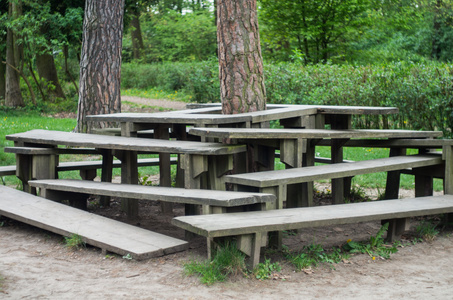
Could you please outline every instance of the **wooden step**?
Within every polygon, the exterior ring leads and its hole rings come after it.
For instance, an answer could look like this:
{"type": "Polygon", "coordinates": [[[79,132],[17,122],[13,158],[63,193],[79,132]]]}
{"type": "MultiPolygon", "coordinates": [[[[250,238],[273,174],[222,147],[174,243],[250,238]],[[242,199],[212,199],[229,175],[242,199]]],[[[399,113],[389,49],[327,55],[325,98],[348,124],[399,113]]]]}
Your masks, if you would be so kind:
{"type": "Polygon", "coordinates": [[[386,158],[335,164],[297,168],[241,174],[233,175],[229,175],[224,178],[226,182],[245,186],[262,187],[275,186],[283,184],[292,184],[327,179],[341,178],[371,173],[384,172],[437,165],[443,164],[442,156],[434,155],[412,155],[410,156],[397,156],[386,158]]]}
{"type": "Polygon", "coordinates": [[[260,203],[271,202],[275,201],[275,196],[270,194],[239,192],[227,191],[207,190],[189,189],[168,187],[150,186],[127,184],[120,184],[104,182],[98,182],[82,180],[72,180],[55,179],[51,180],[39,180],[29,181],[30,186],[46,190],[61,191],[65,192],[91,194],[143,200],[150,200],[188,204],[206,205],[220,207],[231,207],[256,204],[260,203]]]}
{"type": "MultiPolygon", "coordinates": [[[[253,268],[259,263],[260,249],[266,241],[268,232],[336,225],[391,219],[404,221],[405,218],[419,216],[449,213],[453,212],[453,195],[443,195],[408,199],[388,200],[358,203],[295,208],[277,210],[259,211],[214,215],[183,216],[174,218],[171,223],[188,231],[211,238],[230,236],[237,236],[237,244],[240,249],[251,257],[253,268]]],[[[208,247],[208,256],[211,251],[208,247]]]]}
{"type": "Polygon", "coordinates": [[[436,196],[367,202],[309,207],[293,208],[277,210],[245,212],[215,215],[181,216],[173,219],[172,223],[186,230],[208,237],[216,237],[263,232],[288,230],[333,225],[354,223],[388,219],[403,218],[453,212],[453,195],[436,196]]]}
{"type": "Polygon", "coordinates": [[[144,259],[154,257],[185,250],[188,246],[188,242],[123,223],[58,203],[4,186],[0,186],[0,215],[65,236],[70,236],[74,234],[80,235],[85,243],[101,248],[102,250],[124,255],[130,254],[135,259],[144,259]]]}

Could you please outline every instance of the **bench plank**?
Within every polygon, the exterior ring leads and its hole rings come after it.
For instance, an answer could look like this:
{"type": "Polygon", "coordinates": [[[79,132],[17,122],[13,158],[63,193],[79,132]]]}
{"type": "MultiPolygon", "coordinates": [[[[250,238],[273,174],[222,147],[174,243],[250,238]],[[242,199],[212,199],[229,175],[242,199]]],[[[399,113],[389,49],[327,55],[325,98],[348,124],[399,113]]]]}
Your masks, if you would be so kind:
{"type": "Polygon", "coordinates": [[[222,207],[230,207],[275,201],[275,196],[270,194],[225,191],[205,190],[198,190],[168,187],[147,186],[128,184],[121,184],[80,180],[71,180],[55,179],[53,180],[39,180],[29,181],[30,185],[37,188],[69,192],[91,194],[143,200],[151,200],[189,204],[208,205],[222,207]]]}
{"type": "Polygon", "coordinates": [[[443,164],[442,158],[436,155],[411,155],[409,156],[397,156],[393,157],[369,160],[318,166],[314,166],[281,170],[259,172],[233,175],[228,175],[224,178],[226,182],[241,185],[259,187],[263,187],[274,186],[282,184],[292,184],[326,179],[341,178],[370,173],[383,172],[406,169],[407,168],[415,168],[443,164]]]}
{"type": "Polygon", "coordinates": [[[403,130],[362,130],[358,129],[354,130],[344,130],[308,129],[280,129],[258,128],[192,128],[188,131],[191,134],[204,137],[218,138],[247,139],[296,139],[300,138],[307,139],[351,139],[355,138],[359,139],[386,138],[434,138],[443,136],[441,131],[425,131],[403,130]]]}
{"type": "Polygon", "coordinates": [[[98,148],[116,150],[155,152],[178,154],[222,155],[240,153],[245,151],[246,147],[242,145],[224,145],[217,143],[206,143],[198,142],[152,139],[132,137],[112,136],[66,132],[59,131],[39,130],[32,130],[25,132],[5,136],[7,140],[19,141],[26,143],[53,145],[63,145],[71,147],[81,147],[98,148]]]}
{"type": "Polygon", "coordinates": [[[173,218],[173,224],[184,229],[206,237],[218,237],[249,234],[259,232],[277,231],[345,224],[369,221],[410,217],[453,212],[453,195],[426,197],[356,203],[284,209],[280,210],[259,211],[216,215],[184,216],[173,218]]]}
{"type": "Polygon", "coordinates": [[[13,166],[0,166],[0,176],[11,176],[16,174],[16,167],[15,165],[13,166]]]}
{"type": "Polygon", "coordinates": [[[13,219],[59,234],[66,236],[70,236],[76,234],[80,235],[86,243],[117,254],[124,255],[130,254],[134,259],[144,259],[185,250],[188,246],[187,242],[147,230],[90,213],[23,192],[10,188],[4,186],[0,186],[0,214],[13,219]]]}

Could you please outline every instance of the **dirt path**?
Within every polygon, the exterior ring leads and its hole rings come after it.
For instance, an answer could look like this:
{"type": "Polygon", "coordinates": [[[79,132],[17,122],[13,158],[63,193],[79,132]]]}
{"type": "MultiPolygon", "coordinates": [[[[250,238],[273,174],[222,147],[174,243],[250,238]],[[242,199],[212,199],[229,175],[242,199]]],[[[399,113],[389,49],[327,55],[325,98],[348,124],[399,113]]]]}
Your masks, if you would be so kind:
{"type": "MultiPolygon", "coordinates": [[[[388,260],[378,259],[374,261],[367,255],[358,255],[343,263],[337,264],[336,271],[324,266],[309,272],[295,272],[293,267],[282,261],[282,270],[274,280],[260,281],[239,276],[230,281],[209,287],[200,284],[198,278],[184,276],[182,264],[194,258],[205,259],[206,247],[203,239],[195,240],[188,251],[140,262],[127,260],[115,255],[103,256],[99,249],[90,247],[75,251],[66,248],[60,236],[3,218],[0,224],[0,252],[0,299],[73,299],[77,298],[96,299],[267,299],[347,299],[453,299],[453,239],[450,233],[445,233],[431,243],[419,243],[402,248],[388,260]]],[[[376,222],[314,229],[287,236],[283,243],[292,249],[298,249],[313,242],[321,243],[327,247],[343,244],[347,239],[364,240],[375,234],[381,225],[376,222]]],[[[158,203],[141,203],[141,227],[150,229],[179,237],[184,236],[182,232],[168,224],[170,217],[160,214],[158,203]]],[[[108,209],[97,209],[96,212],[123,221],[125,216],[119,212],[118,205],[108,209]]],[[[145,100],[127,98],[138,103],[144,100],[146,105],[175,108],[175,103],[152,102],[145,100]]]]}
{"type": "MultiPolygon", "coordinates": [[[[196,277],[184,277],[181,264],[204,252],[198,247],[185,252],[140,262],[126,260],[120,257],[106,258],[96,248],[89,248],[74,252],[63,246],[61,237],[20,224],[9,224],[0,228],[0,272],[3,277],[3,292],[0,292],[0,299],[73,299],[83,297],[87,299],[211,299],[215,297],[219,299],[297,299],[305,298],[310,299],[350,299],[452,299],[453,291],[453,275],[451,268],[453,261],[453,239],[449,237],[438,238],[432,244],[422,243],[402,248],[388,260],[372,260],[366,255],[353,256],[349,262],[336,265],[336,271],[323,267],[314,270],[312,274],[302,272],[294,273],[292,266],[284,265],[279,277],[284,279],[261,281],[239,277],[234,280],[209,287],[200,284],[196,277]]],[[[353,237],[354,232],[349,228],[324,229],[320,237],[331,229],[331,234],[339,235],[344,239],[353,237]]],[[[303,239],[298,236],[295,240],[303,239]]]]}

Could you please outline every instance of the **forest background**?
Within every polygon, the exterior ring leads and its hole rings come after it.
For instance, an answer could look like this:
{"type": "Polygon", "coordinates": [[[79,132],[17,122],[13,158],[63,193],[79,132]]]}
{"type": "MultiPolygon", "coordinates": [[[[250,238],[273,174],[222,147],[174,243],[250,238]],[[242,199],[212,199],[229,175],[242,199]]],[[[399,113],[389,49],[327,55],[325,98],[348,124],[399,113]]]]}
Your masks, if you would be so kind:
{"type": "MultiPolygon", "coordinates": [[[[378,119],[374,117],[358,117],[353,120],[355,128],[398,128],[432,130],[442,130],[447,138],[452,136],[453,118],[453,1],[447,0],[325,0],[321,1],[257,0],[262,52],[264,60],[267,96],[267,103],[341,105],[394,106],[400,108],[400,114],[378,119]]],[[[218,74],[215,1],[193,0],[126,0],[125,11],[121,82],[123,95],[136,95],[151,98],[162,97],[200,103],[219,102],[220,86],[218,74]]],[[[2,62],[0,66],[0,110],[7,112],[20,110],[44,112],[73,111],[77,110],[79,65],[81,48],[84,1],[0,0],[0,58],[2,62]],[[5,84],[5,63],[13,65],[18,79],[21,102],[11,104],[4,100],[9,87],[5,84]],[[7,61],[6,52],[9,45],[13,45],[15,54],[13,61],[7,61]],[[8,30],[14,33],[13,41],[8,41],[8,30]]]]}

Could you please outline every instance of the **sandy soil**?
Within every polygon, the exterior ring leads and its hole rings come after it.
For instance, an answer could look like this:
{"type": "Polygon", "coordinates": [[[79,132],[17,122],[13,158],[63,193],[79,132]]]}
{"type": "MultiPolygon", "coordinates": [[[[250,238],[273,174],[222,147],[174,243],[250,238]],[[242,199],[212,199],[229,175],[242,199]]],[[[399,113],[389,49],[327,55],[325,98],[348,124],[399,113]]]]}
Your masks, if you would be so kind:
{"type": "MultiPolygon", "coordinates": [[[[206,259],[206,245],[203,238],[193,240],[188,251],[144,261],[128,260],[116,255],[103,255],[99,249],[91,247],[75,250],[66,248],[63,237],[4,218],[0,222],[0,290],[0,299],[73,299],[77,298],[96,299],[213,299],[302,299],[349,299],[453,299],[453,239],[449,231],[444,232],[431,243],[420,243],[412,244],[414,227],[418,220],[413,220],[412,231],[403,236],[403,247],[388,260],[379,259],[373,260],[368,255],[355,255],[348,260],[335,266],[336,270],[323,266],[304,272],[296,272],[278,253],[264,252],[265,256],[281,262],[282,270],[271,280],[261,281],[241,276],[233,277],[230,281],[209,287],[202,285],[196,277],[184,276],[182,264],[193,259],[206,259]]],[[[376,222],[353,225],[328,227],[302,231],[285,237],[284,244],[295,250],[314,242],[323,244],[325,248],[341,245],[347,240],[366,240],[378,231],[380,224],[376,222]]],[[[181,238],[184,232],[168,223],[172,216],[162,215],[157,202],[140,203],[141,220],[138,226],[181,238]]],[[[101,209],[91,203],[91,211],[125,222],[125,216],[120,212],[118,202],[114,201],[109,209],[101,209]]],[[[318,198],[318,204],[328,204],[328,198],[318,198]]],[[[174,210],[175,215],[181,214],[182,208],[177,206],[174,210]]],[[[146,99],[146,105],[161,106],[161,104],[152,104],[146,99]]],[[[411,196],[410,192],[403,192],[401,196],[411,196]]]]}
{"type": "MultiPolygon", "coordinates": [[[[336,265],[336,271],[324,266],[306,272],[295,272],[293,267],[282,261],[282,271],[275,275],[275,280],[259,281],[255,279],[238,276],[225,283],[220,283],[210,287],[202,285],[196,277],[186,277],[183,272],[182,264],[193,258],[205,259],[205,242],[199,239],[191,244],[191,250],[146,261],[131,261],[115,255],[107,256],[102,255],[99,249],[89,247],[79,250],[68,249],[60,236],[12,221],[3,219],[4,225],[0,229],[0,273],[3,278],[0,299],[72,299],[82,297],[89,299],[210,299],[214,297],[221,299],[261,299],[265,298],[284,299],[318,298],[341,299],[347,298],[364,299],[453,299],[453,277],[451,265],[453,264],[453,239],[450,234],[444,234],[430,243],[419,243],[402,248],[388,260],[378,259],[374,261],[367,255],[355,255],[348,261],[336,265]]],[[[285,238],[284,243],[293,250],[314,241],[319,242],[326,246],[337,245],[350,238],[354,240],[366,239],[377,231],[379,223],[365,223],[358,226],[339,226],[306,231],[285,238]]],[[[266,256],[274,256],[268,252],[266,256]]]]}

